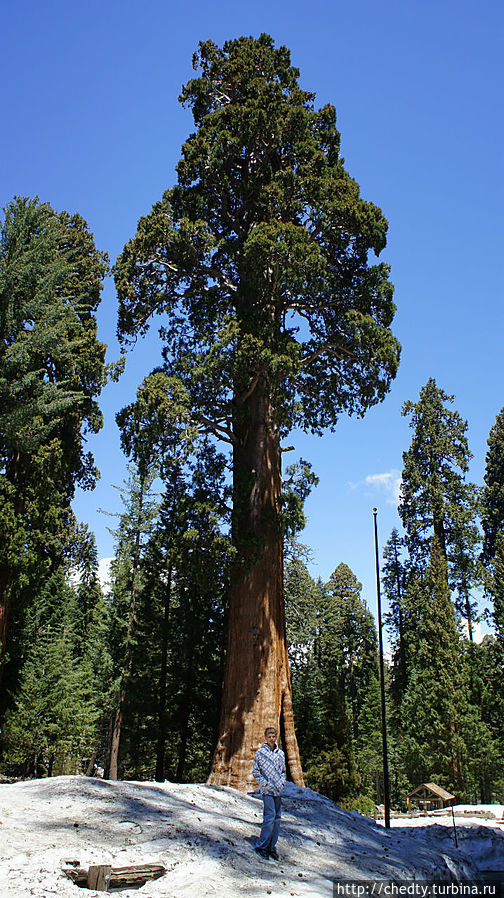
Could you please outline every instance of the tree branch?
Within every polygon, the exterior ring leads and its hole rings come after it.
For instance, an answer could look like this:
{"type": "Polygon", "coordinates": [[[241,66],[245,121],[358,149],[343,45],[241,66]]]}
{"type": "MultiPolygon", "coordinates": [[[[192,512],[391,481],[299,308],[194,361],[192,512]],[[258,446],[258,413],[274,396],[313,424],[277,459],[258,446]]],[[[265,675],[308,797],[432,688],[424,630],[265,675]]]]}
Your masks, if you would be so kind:
{"type": "Polygon", "coordinates": [[[302,359],[300,364],[304,367],[322,355],[326,352],[335,356],[341,361],[346,356],[350,358],[356,358],[356,354],[343,347],[336,347],[326,342],[320,349],[313,352],[310,355],[306,356],[302,359]]]}
{"type": "MultiPolygon", "coordinates": [[[[217,280],[232,293],[236,293],[238,289],[236,285],[220,270],[214,266],[199,265],[199,271],[217,280]]],[[[146,267],[151,264],[158,264],[177,274],[181,277],[190,277],[192,273],[164,259],[157,253],[151,256],[145,263],[139,263],[141,267],[146,267]]]]}
{"type": "Polygon", "coordinates": [[[335,355],[338,359],[342,360],[342,355],[333,347],[328,344],[323,346],[318,350],[311,353],[303,358],[300,362],[301,366],[305,367],[325,353],[327,352],[335,355]]]}
{"type": "Polygon", "coordinates": [[[236,439],[230,428],[231,427],[222,427],[218,424],[205,417],[200,415],[199,420],[204,427],[204,432],[210,432],[220,439],[232,445],[236,445],[236,439]]]}
{"type": "Polygon", "coordinates": [[[260,376],[262,372],[257,372],[251,384],[247,390],[238,396],[233,399],[234,403],[239,406],[242,406],[254,391],[257,385],[260,376]]]}
{"type": "Polygon", "coordinates": [[[152,258],[143,263],[139,263],[140,267],[145,267],[151,264],[159,264],[172,271],[177,273],[181,271],[177,266],[165,260],[158,254],[154,254],[152,258]]]}

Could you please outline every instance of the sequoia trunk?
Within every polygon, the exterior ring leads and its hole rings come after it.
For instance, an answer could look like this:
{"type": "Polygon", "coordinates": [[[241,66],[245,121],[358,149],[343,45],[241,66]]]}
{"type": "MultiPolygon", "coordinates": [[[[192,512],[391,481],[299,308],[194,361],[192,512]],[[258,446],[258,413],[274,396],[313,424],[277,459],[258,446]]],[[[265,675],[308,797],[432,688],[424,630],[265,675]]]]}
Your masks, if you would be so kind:
{"type": "Polygon", "coordinates": [[[264,385],[260,384],[237,413],[235,421],[233,528],[233,542],[237,553],[232,575],[228,630],[227,654],[219,737],[208,784],[231,786],[243,791],[254,787],[251,773],[255,751],[264,740],[264,728],[273,725],[282,736],[288,778],[299,785],[304,785],[294,724],[286,638],[283,581],[283,543],[279,517],[281,490],[281,457],[279,433],[272,423],[271,410],[264,385]]]}

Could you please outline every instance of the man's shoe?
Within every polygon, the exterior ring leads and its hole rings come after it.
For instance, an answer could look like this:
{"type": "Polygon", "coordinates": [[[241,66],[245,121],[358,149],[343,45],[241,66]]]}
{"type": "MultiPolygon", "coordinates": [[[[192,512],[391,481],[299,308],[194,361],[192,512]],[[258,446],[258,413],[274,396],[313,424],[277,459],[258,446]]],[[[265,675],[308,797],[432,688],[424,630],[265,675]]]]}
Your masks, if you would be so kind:
{"type": "Polygon", "coordinates": [[[280,858],[276,850],[275,849],[271,849],[268,853],[270,858],[274,859],[275,860],[280,860],[280,858]]]}
{"type": "Polygon", "coordinates": [[[265,859],[268,859],[269,855],[268,851],[265,850],[260,848],[255,847],[254,849],[256,853],[265,859]]]}

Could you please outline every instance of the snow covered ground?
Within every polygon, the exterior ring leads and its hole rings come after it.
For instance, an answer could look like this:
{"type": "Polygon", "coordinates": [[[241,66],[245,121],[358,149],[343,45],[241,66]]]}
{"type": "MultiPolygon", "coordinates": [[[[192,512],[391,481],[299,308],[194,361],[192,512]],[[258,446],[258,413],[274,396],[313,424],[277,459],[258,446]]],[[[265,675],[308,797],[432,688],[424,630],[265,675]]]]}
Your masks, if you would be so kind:
{"type": "MultiPolygon", "coordinates": [[[[393,819],[391,830],[357,814],[347,812],[310,790],[286,786],[281,834],[278,845],[281,861],[263,860],[252,851],[262,820],[262,802],[255,796],[203,785],[110,782],[82,777],[59,777],[0,785],[0,898],[40,898],[54,895],[77,898],[105,893],[79,889],[61,872],[67,861],[78,861],[83,868],[96,863],[117,866],[148,863],[164,864],[168,873],[138,890],[121,890],[122,898],[236,898],[240,895],[258,896],[328,898],[332,895],[332,879],[449,879],[455,876],[476,877],[479,869],[504,869],[504,827],[495,819],[457,818],[459,849],[455,849],[451,820],[427,818],[393,819]]],[[[502,818],[502,808],[496,808],[496,817],[502,818]]]]}
{"type": "Polygon", "coordinates": [[[458,846],[477,868],[479,872],[494,871],[504,874],[504,806],[495,804],[473,806],[455,805],[453,817],[450,811],[446,812],[435,811],[426,815],[406,817],[391,817],[391,830],[402,830],[405,826],[421,833],[424,838],[443,852],[448,852],[455,841],[453,818],[454,816],[456,837],[458,846]]]}

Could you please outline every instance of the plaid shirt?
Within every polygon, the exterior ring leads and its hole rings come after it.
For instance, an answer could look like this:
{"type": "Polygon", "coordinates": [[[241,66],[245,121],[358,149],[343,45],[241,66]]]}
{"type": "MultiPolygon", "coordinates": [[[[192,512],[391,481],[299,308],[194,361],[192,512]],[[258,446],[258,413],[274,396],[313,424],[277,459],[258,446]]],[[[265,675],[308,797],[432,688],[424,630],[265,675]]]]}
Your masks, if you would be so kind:
{"type": "Polygon", "coordinates": [[[262,795],[269,795],[280,796],[283,790],[286,781],[284,752],[276,746],[272,751],[266,742],[256,752],[253,765],[252,774],[259,784],[262,795]]]}

